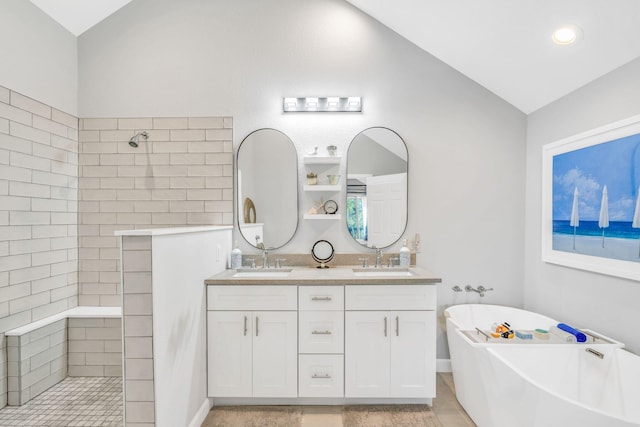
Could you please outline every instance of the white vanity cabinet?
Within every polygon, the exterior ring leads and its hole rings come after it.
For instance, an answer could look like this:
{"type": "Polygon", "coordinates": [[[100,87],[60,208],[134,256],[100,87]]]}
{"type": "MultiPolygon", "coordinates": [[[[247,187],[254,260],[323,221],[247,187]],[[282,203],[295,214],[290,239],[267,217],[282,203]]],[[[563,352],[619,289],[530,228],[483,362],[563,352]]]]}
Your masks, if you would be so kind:
{"type": "Polygon", "coordinates": [[[299,300],[299,397],[338,398],[344,397],[344,286],[298,286],[299,300]]]}
{"type": "Polygon", "coordinates": [[[435,396],[435,378],[436,288],[428,285],[352,285],[345,288],[345,398],[431,398],[435,396]]]}
{"type": "Polygon", "coordinates": [[[297,290],[295,286],[208,286],[208,310],[207,314],[208,336],[208,396],[213,397],[297,397],[297,290]]]}
{"type": "Polygon", "coordinates": [[[283,404],[312,401],[325,404],[364,403],[368,402],[409,403],[421,402],[435,397],[435,381],[436,287],[428,284],[338,284],[333,284],[239,285],[211,284],[207,286],[207,325],[208,395],[223,404],[258,403],[254,398],[271,398],[283,404]]]}

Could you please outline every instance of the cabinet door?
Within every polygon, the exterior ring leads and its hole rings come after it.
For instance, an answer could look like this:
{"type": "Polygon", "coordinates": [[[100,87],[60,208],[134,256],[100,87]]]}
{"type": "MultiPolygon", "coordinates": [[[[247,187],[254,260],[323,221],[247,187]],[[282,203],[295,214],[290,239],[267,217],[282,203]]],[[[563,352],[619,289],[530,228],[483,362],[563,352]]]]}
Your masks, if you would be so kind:
{"type": "Polygon", "coordinates": [[[253,397],[297,397],[297,312],[282,312],[274,311],[272,312],[253,312],[253,397]]]}
{"type": "Polygon", "coordinates": [[[250,397],[252,393],[252,343],[251,312],[236,312],[230,311],[224,312],[210,311],[207,313],[208,323],[208,395],[219,397],[250,397]]]}
{"type": "Polygon", "coordinates": [[[391,334],[391,383],[390,392],[392,397],[431,398],[435,396],[435,346],[436,318],[435,311],[397,311],[391,313],[390,324],[391,334]]]}
{"type": "Polygon", "coordinates": [[[371,311],[366,311],[345,312],[345,397],[389,397],[390,373],[390,345],[391,321],[389,312],[371,311]]]}

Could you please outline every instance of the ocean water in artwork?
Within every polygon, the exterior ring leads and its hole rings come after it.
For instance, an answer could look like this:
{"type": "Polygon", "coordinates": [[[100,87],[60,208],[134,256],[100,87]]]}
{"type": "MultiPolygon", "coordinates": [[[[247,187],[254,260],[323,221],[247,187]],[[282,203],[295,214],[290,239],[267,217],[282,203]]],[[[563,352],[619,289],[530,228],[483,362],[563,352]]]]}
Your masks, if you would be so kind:
{"type": "Polygon", "coordinates": [[[638,207],[640,203],[640,133],[626,137],[553,156],[553,249],[555,250],[629,261],[640,262],[640,225],[638,207]]]}

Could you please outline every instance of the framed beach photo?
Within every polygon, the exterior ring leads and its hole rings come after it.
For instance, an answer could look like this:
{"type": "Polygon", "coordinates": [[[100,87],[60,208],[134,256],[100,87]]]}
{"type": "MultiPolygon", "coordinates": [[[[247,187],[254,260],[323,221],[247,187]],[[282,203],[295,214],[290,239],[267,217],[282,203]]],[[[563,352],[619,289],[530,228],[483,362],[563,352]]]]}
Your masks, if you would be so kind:
{"type": "Polygon", "coordinates": [[[542,260],[547,262],[640,281],[640,115],[624,120],[548,144],[543,147],[542,190],[542,260]]]}

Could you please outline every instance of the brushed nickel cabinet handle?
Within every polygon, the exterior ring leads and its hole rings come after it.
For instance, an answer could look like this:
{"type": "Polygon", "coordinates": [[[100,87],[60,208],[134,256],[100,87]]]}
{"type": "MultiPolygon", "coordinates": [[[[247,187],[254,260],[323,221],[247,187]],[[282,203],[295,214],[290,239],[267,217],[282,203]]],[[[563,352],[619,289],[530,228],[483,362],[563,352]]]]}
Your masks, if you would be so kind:
{"type": "Polygon", "coordinates": [[[260,335],[259,334],[259,319],[256,315],[256,336],[260,335]]]}
{"type": "Polygon", "coordinates": [[[321,296],[323,297],[318,296],[314,296],[310,299],[312,299],[312,301],[330,301],[333,299],[329,296],[321,296]]]}
{"type": "Polygon", "coordinates": [[[387,317],[384,317],[384,336],[387,337],[387,317]]]}
{"type": "Polygon", "coordinates": [[[317,379],[329,379],[332,377],[328,374],[324,374],[320,375],[318,374],[314,374],[313,373],[312,378],[317,379]]]}
{"type": "Polygon", "coordinates": [[[317,331],[315,330],[311,332],[311,334],[318,335],[330,335],[333,333],[330,331],[317,331]]]}
{"type": "Polygon", "coordinates": [[[248,329],[247,328],[247,324],[248,320],[247,316],[244,316],[244,336],[248,335],[247,334],[248,329]]]}
{"type": "Polygon", "coordinates": [[[396,336],[399,336],[399,316],[396,316],[396,336]]]}

